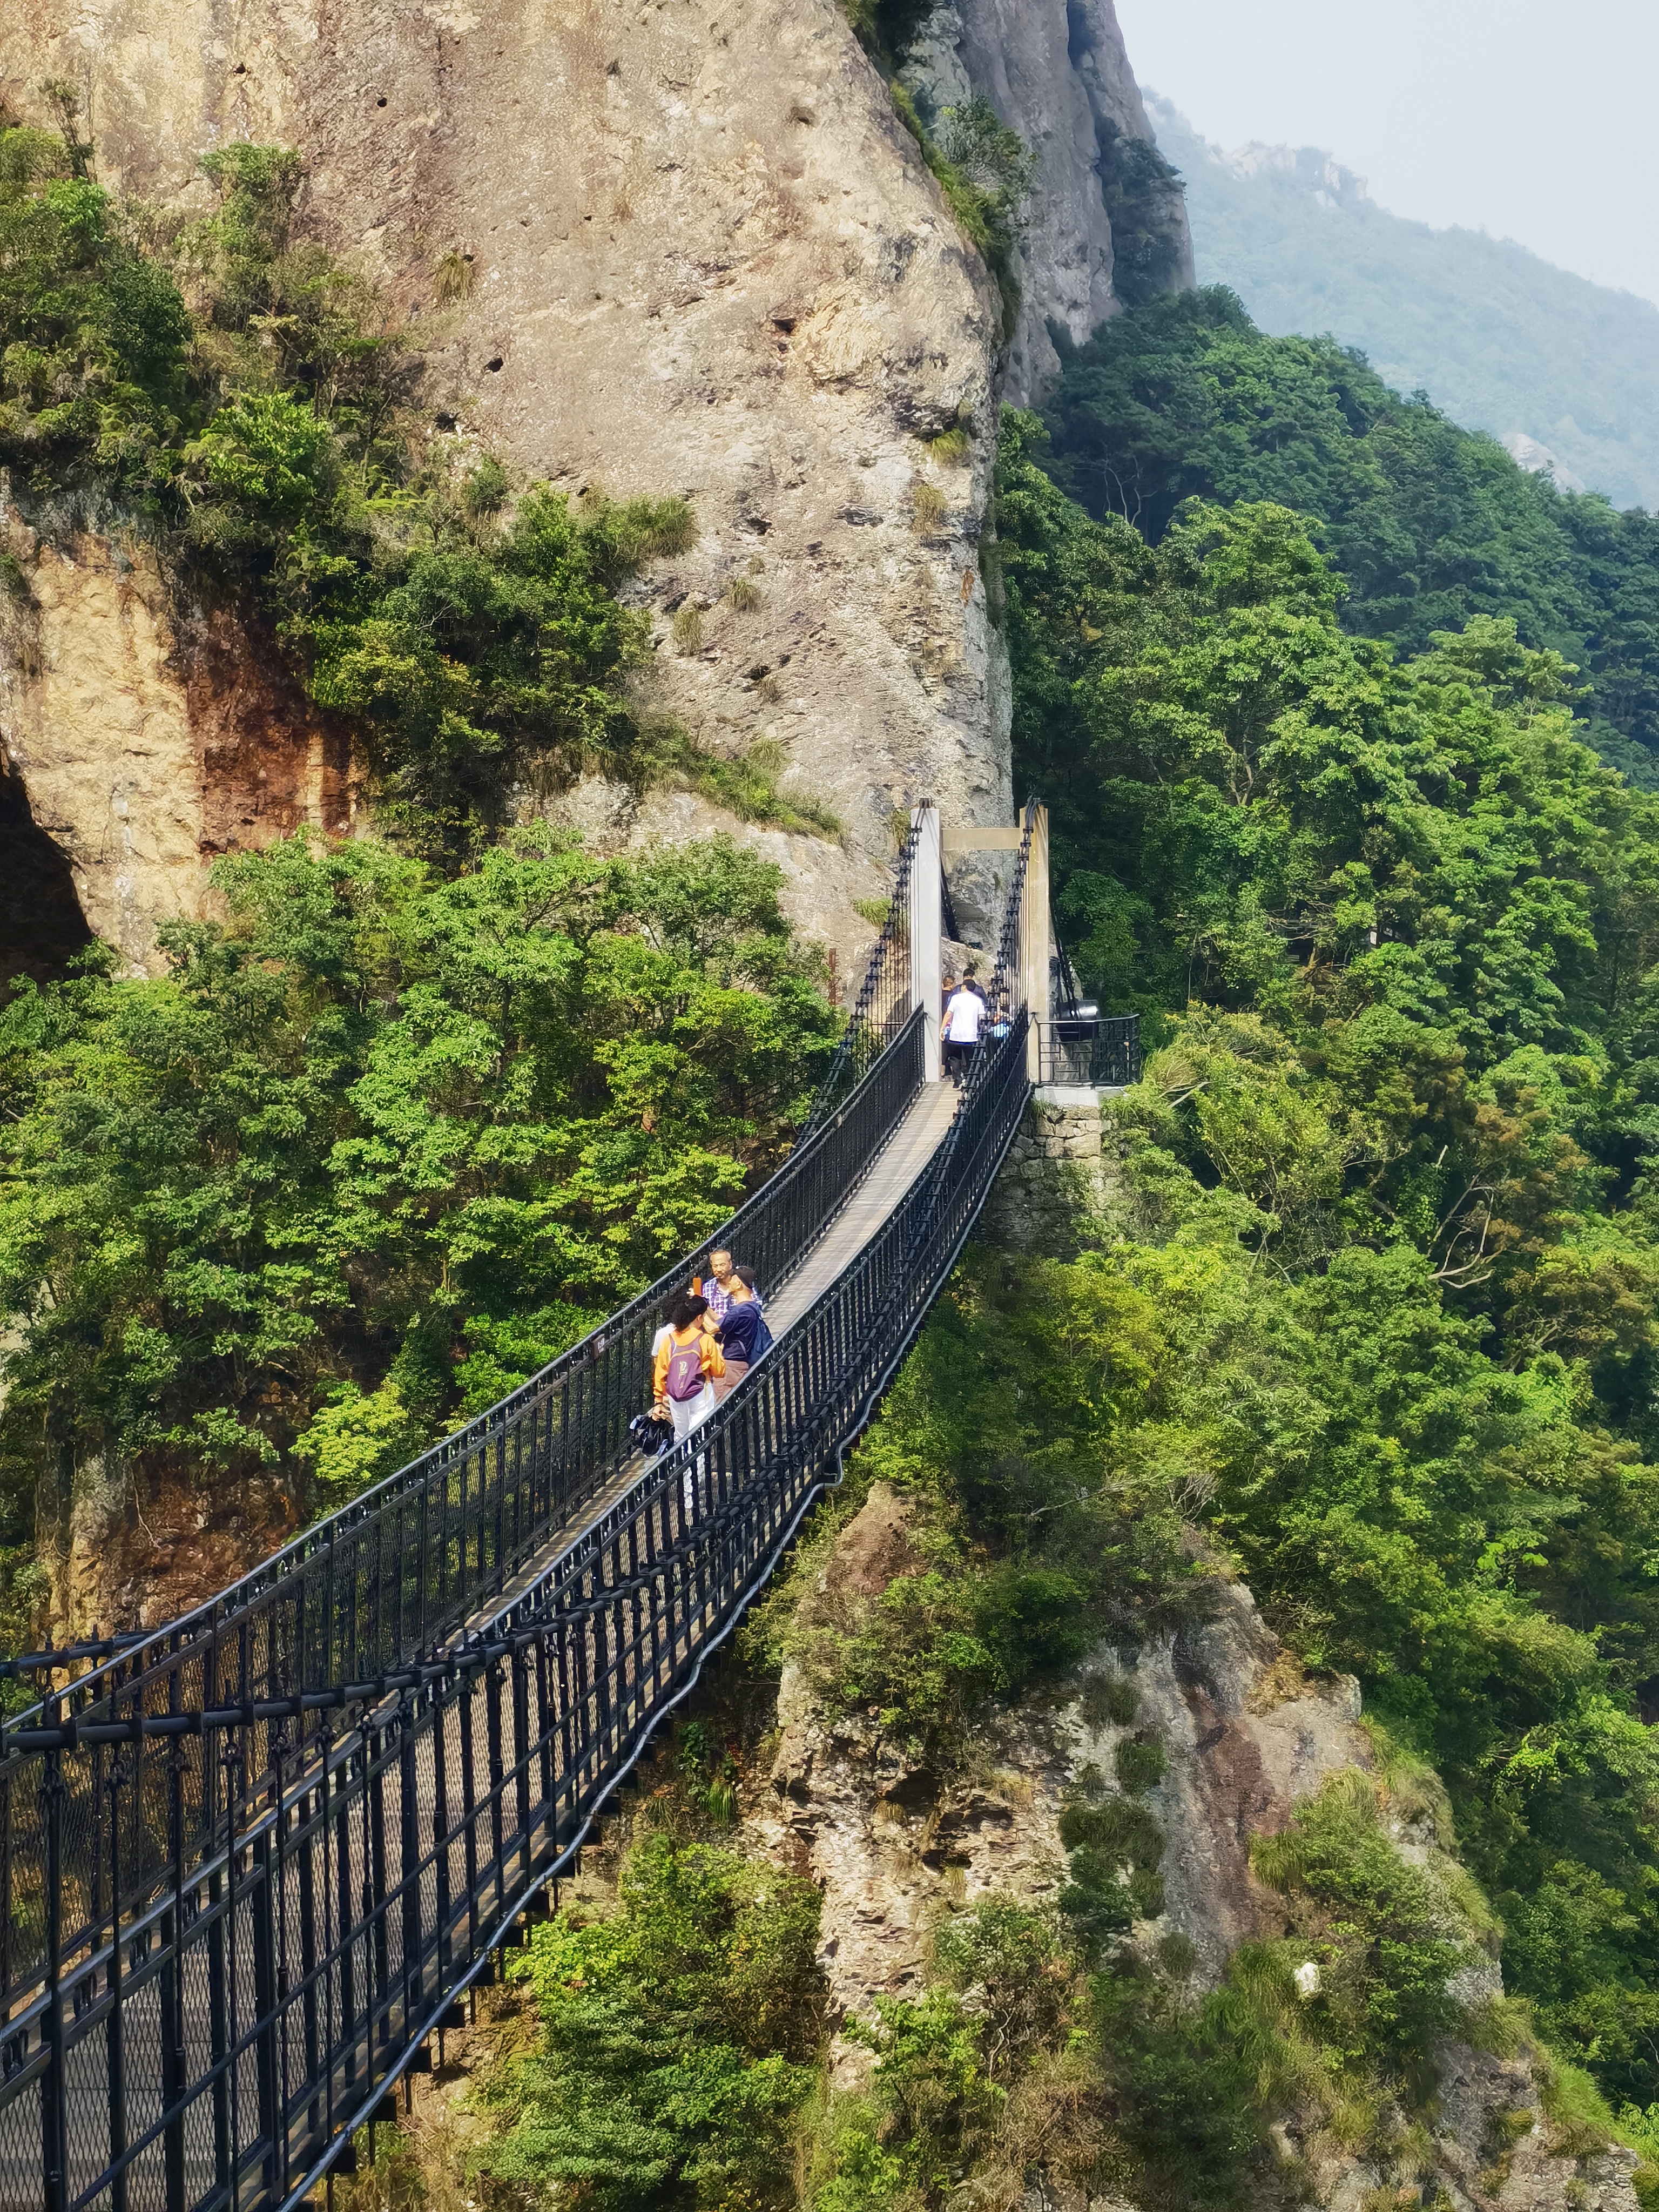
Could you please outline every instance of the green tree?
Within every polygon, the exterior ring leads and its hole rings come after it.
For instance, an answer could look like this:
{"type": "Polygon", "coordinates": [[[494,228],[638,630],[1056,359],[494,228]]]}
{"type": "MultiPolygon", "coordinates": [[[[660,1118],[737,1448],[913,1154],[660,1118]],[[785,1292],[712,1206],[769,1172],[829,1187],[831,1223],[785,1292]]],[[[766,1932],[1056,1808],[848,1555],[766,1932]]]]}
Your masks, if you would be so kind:
{"type": "Polygon", "coordinates": [[[190,323],[178,288],[166,270],[143,252],[117,203],[88,177],[69,113],[65,136],[23,126],[0,106],[0,457],[37,495],[60,492],[100,472],[124,489],[146,494],[167,479],[186,396],[185,345],[190,323]]]}
{"type": "Polygon", "coordinates": [[[637,1844],[624,1866],[614,1915],[585,1921],[565,1911],[535,1932],[519,1973],[530,1985],[542,2018],[541,2051],[515,2066],[501,2094],[504,2130],[484,2154],[487,2171],[538,2190],[557,2184],[578,2202],[605,2209],[793,2205],[793,2147],[802,2108],[817,2087],[823,1989],[814,1956],[820,1899],[810,1882],[707,1845],[678,1844],[659,1832],[637,1844]]]}
{"type": "Polygon", "coordinates": [[[1015,743],[1054,811],[1062,921],[1072,924],[1087,980],[1150,1012],[1200,997],[1238,1006],[1302,999],[1338,1012],[1382,1003],[1433,1027],[1453,1026],[1467,1050],[1488,1064],[1522,1047],[1583,1048],[1620,1020],[1658,945],[1648,927],[1656,854],[1653,805],[1580,744],[1559,658],[1522,646],[1512,622],[1482,616],[1407,662],[1338,627],[1341,586],[1297,515],[1275,505],[1189,506],[1152,549],[1119,519],[1091,523],[1036,466],[1042,436],[1029,417],[1006,425],[999,509],[1018,683],[1015,743]]]}
{"type": "Polygon", "coordinates": [[[1616,765],[1652,785],[1659,738],[1659,658],[1651,613],[1659,571],[1659,522],[1639,510],[1620,514],[1600,497],[1565,495],[1521,469],[1493,439],[1457,428],[1420,393],[1402,399],[1357,355],[1324,339],[1264,337],[1229,291],[1214,287],[1143,301],[1066,355],[1064,373],[1046,408],[1054,478],[1096,518],[1121,515],[1153,543],[1161,539],[1187,499],[1276,502],[1301,513],[1347,586],[1341,618],[1350,631],[1421,652],[1437,632],[1461,630],[1477,615],[1513,622],[1528,647],[1559,653],[1584,676],[1593,744],[1616,765]]]}
{"type": "Polygon", "coordinates": [[[217,866],[226,922],[175,925],[165,934],[172,972],[155,982],[118,981],[100,957],[61,987],[23,988],[0,1015],[0,1274],[21,1337],[9,1358],[8,1423],[41,1451],[109,1452],[196,1476],[268,1466],[301,1486],[295,1451],[316,1468],[327,1503],[410,1455],[416,1442],[511,1389],[716,1223],[781,1154],[831,1042],[835,1021],[776,908],[776,871],[723,840],[633,863],[596,861],[571,838],[524,833],[451,880],[371,844],[291,842],[217,866]]]}

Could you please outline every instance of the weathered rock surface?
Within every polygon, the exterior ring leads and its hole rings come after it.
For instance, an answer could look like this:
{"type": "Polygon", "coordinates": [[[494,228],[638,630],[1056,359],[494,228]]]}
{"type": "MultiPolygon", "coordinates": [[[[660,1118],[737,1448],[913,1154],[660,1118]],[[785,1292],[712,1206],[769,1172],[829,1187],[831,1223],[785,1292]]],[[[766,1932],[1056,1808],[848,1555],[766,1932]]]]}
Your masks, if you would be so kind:
{"type": "MultiPolygon", "coordinates": [[[[1437,2053],[1440,2100],[1433,2136],[1437,2182],[1456,2212],[1637,2212],[1638,2200],[1631,2179],[1639,2161],[1635,2153],[1616,2145],[1577,2159],[1566,2154],[1538,2107],[1538,2087],[1525,2059],[1504,2059],[1459,2045],[1446,2045],[1437,2053]]],[[[1364,2212],[1364,2170],[1356,2170],[1329,2199],[1334,2212],[1364,2212]]]]}
{"type": "Polygon", "coordinates": [[[1122,305],[1127,289],[1182,289],[1194,282],[1192,250],[1182,192],[1174,179],[1158,179],[1155,142],[1110,0],[945,0],[931,19],[920,46],[900,74],[927,116],[981,94],[1036,157],[1036,175],[1015,262],[1022,297],[1006,363],[1006,397],[1018,406],[1035,404],[1060,366],[1048,326],[1054,321],[1079,343],[1122,305]],[[1106,192],[1137,157],[1121,151],[1125,143],[1147,151],[1139,160],[1153,175],[1141,188],[1146,203],[1133,240],[1115,240],[1106,192]],[[1120,254],[1133,269],[1133,285],[1114,281],[1120,254]]]}
{"type": "Polygon", "coordinates": [[[173,1480],[140,1479],[131,1462],[112,1453],[78,1456],[36,1493],[36,1551],[51,1592],[49,1614],[58,1642],[73,1642],[135,1626],[146,1628],[184,1616],[244,1574],[295,1529],[293,1502],[277,1481],[259,1474],[208,1492],[173,1480]]]}
{"type": "Polygon", "coordinates": [[[177,607],[151,551],[93,534],[45,544],[9,510],[0,489],[0,538],[27,582],[28,602],[12,611],[0,655],[0,735],[8,775],[21,780],[33,821],[65,854],[85,922],[122,952],[134,971],[156,965],[155,925],[201,911],[206,866],[219,854],[256,847],[307,823],[332,835],[352,828],[359,804],[346,730],[306,702],[270,639],[226,607],[199,614],[177,607]]]}
{"type": "MultiPolygon", "coordinates": [[[[86,88],[104,180],[167,204],[206,206],[196,156],[234,137],[294,143],[310,162],[302,227],[381,284],[425,337],[423,398],[432,426],[474,434],[516,470],[571,490],[685,494],[702,525],[697,546],[643,582],[659,643],[653,695],[707,745],[733,751],[764,733],[786,748],[785,787],[815,794],[844,822],[854,859],[840,900],[866,894],[865,868],[887,854],[892,810],[932,794],[954,819],[1010,819],[1006,660],[980,574],[994,428],[1000,301],[833,0],[661,0],[638,9],[572,0],[511,0],[493,9],[389,1],[21,0],[0,21],[0,89],[26,110],[48,73],[86,88]],[[701,649],[682,655],[669,642],[669,617],[686,603],[705,611],[701,649]],[[468,296],[441,308],[435,272],[446,255],[465,255],[468,296]],[[933,459],[927,438],[961,424],[970,433],[964,459],[933,459]],[[758,587],[759,605],[738,613],[723,598],[738,575],[758,587]]],[[[113,718],[97,757],[60,729],[61,696],[15,671],[6,748],[32,747],[31,792],[83,857],[114,852],[88,895],[128,933],[199,897],[199,844],[184,786],[192,747],[171,686],[155,697],[158,611],[119,605],[112,579],[73,617],[88,672],[121,661],[143,744],[113,718]],[[111,793],[136,774],[151,780],[119,815],[111,793]],[[46,790],[48,750],[82,756],[46,790]]]]}
{"type": "MultiPolygon", "coordinates": [[[[1089,1675],[1120,1666],[1120,1654],[1099,1652],[1063,1697],[996,1717],[976,1740],[970,1771],[942,1781],[884,1742],[873,1747],[857,1718],[825,1716],[798,1670],[787,1670],[779,1699],[780,1741],[772,1772],[776,1806],[759,1824],[771,1847],[804,1852],[824,1892],[824,1960],[834,2004],[842,2011],[866,2009],[873,1995],[915,1992],[924,1981],[929,1929],[944,1915],[993,1890],[1052,1899],[1066,1878],[1059,1814],[1085,1766],[1110,1777],[1117,1741],[1133,1730],[1085,1719],[1089,1675]]],[[[1237,1942],[1279,1927],[1283,1910],[1249,1871],[1249,1835],[1274,1830],[1334,1771],[1368,1761],[1353,1683],[1313,1684],[1288,1669],[1243,1586],[1218,1584],[1211,1620],[1132,1655],[1132,1677],[1140,1701],[1135,1727],[1156,1727],[1165,1742],[1170,1771],[1149,1798],[1166,1836],[1167,1911],[1158,1929],[1179,1930],[1193,1942],[1207,1979],[1217,1980],[1237,1942]]],[[[880,1482],[842,1534],[820,1580],[819,1596],[832,1604],[882,1590],[910,1560],[902,1500],[880,1482]]]]}
{"type": "MultiPolygon", "coordinates": [[[[206,208],[197,156],[233,137],[293,143],[310,163],[301,227],[380,284],[423,343],[422,401],[432,428],[477,437],[519,471],[571,490],[685,494],[702,526],[698,544],[639,586],[657,634],[653,699],[716,751],[767,738],[785,748],[784,789],[817,797],[845,824],[845,848],[793,837],[781,847],[792,915],[854,961],[863,941],[849,902],[869,896],[893,811],[933,795],[952,820],[1011,819],[1007,659],[981,575],[1001,349],[1001,303],[834,0],[507,0],[489,11],[459,0],[19,0],[0,17],[0,92],[27,112],[48,75],[84,88],[105,182],[175,207],[206,208]],[[702,613],[702,645],[677,652],[669,621],[684,605],[702,613]],[[927,441],[957,426],[969,433],[967,454],[941,460],[927,441]],[[758,587],[759,604],[739,612],[726,596],[738,576],[758,587]],[[466,296],[440,302],[439,267],[462,273],[466,296]]],[[[86,574],[120,568],[115,548],[77,558],[74,591],[56,577],[40,678],[9,656],[0,741],[27,769],[30,801],[70,853],[93,924],[143,961],[155,921],[200,905],[204,854],[336,810],[318,787],[345,773],[287,686],[228,704],[181,660],[141,574],[118,592],[86,574]],[[216,799],[214,722],[238,720],[232,754],[274,753],[216,799]],[[114,709],[102,724],[75,709],[109,673],[114,709]]],[[[982,89],[1038,155],[1039,178],[1018,261],[1024,300],[1006,368],[1011,396],[1028,399],[1055,367],[1048,319],[1080,337],[1115,303],[1102,165],[1115,142],[1152,143],[1109,0],[946,0],[917,68],[942,98],[982,89]]],[[[1190,279],[1184,215],[1175,187],[1156,216],[1168,282],[1190,279]]],[[[637,844],[663,828],[650,807],[595,834],[637,844]]],[[[990,915],[963,910],[963,927],[982,942],[990,915]]]]}
{"type": "Polygon", "coordinates": [[[757,823],[735,822],[728,812],[694,791],[657,787],[642,792],[592,776],[541,806],[542,817],[580,831],[587,848],[602,854],[637,853],[725,833],[781,868],[786,886],[782,902],[793,926],[829,951],[830,988],[842,1004],[851,1000],[866,969],[877,932],[849,903],[850,900],[884,901],[891,896],[892,876],[881,860],[852,853],[836,842],[757,823]]]}
{"type": "MultiPolygon", "coordinates": [[[[993,1892],[1051,1902],[1066,1877],[1059,1816],[1080,1782],[1112,1790],[1117,1744],[1132,1733],[1156,1732],[1166,1754],[1165,1777],[1146,1794],[1164,1836],[1164,1912],[1133,1932],[1143,1944],[1178,1931],[1194,1948],[1198,1981],[1213,1987],[1238,1943],[1285,1932],[1285,1901],[1259,1881],[1249,1864],[1251,1836],[1278,1832],[1334,1775],[1373,1763],[1352,1678],[1310,1679],[1264,1625],[1243,1585],[1215,1580],[1205,1618],[1133,1650],[1097,1651],[1059,1694],[998,1716],[976,1734],[965,1766],[938,1777],[884,1743],[856,1717],[826,1714],[799,1669],[785,1672],[770,1801],[750,1806],[745,1823],[751,1843],[809,1874],[823,1889],[821,1954],[834,2011],[867,2013],[876,1995],[919,1995],[927,1983],[931,1931],[948,1916],[993,1892]],[[1127,1677],[1137,1694],[1133,1723],[1103,1722],[1091,1686],[1101,1674],[1127,1677]]],[[[1615,2148],[1575,2148],[1546,2119],[1532,2066],[1449,2041],[1437,2052],[1441,2092],[1427,2139],[1388,2115],[1381,2133],[1397,2137],[1395,2154],[1362,2159],[1292,2119],[1273,2129],[1281,2160],[1300,2179],[1289,2196],[1268,2183],[1261,2204],[1315,2203],[1334,2212],[1370,2212],[1378,2203],[1451,2205],[1455,2212],[1637,2212],[1633,2154],[1615,2148]]],[[[819,1618],[838,1618],[915,1565],[903,1498],[880,1482],[838,1538],[806,1602],[819,1618]]],[[[1389,1818],[1395,1845],[1421,1863],[1443,1857],[1430,1818],[1400,1807],[1389,1818]]],[[[1129,2212],[1116,2200],[1065,2200],[1039,2178],[1028,2192],[1025,2212],[1129,2212]]],[[[867,2050],[839,2038],[832,2048],[836,2085],[857,2087],[872,2064],[867,2050]]],[[[1495,1963],[1489,1961],[1468,1997],[1502,1992],[1495,1963]]]]}
{"type": "Polygon", "coordinates": [[[1579,2152],[1543,2115],[1534,2071],[1525,2057],[1504,2058],[1449,2042],[1436,2050],[1438,2094],[1425,2141],[1391,2160],[1354,2158],[1290,2124],[1274,2126],[1273,2136],[1282,2159],[1303,2179],[1297,2202],[1316,2203],[1326,2212],[1371,2212],[1382,2205],[1419,2205],[1449,2212],[1639,2212],[1632,2177],[1639,2161],[1635,2153],[1616,2145],[1579,2152]]]}

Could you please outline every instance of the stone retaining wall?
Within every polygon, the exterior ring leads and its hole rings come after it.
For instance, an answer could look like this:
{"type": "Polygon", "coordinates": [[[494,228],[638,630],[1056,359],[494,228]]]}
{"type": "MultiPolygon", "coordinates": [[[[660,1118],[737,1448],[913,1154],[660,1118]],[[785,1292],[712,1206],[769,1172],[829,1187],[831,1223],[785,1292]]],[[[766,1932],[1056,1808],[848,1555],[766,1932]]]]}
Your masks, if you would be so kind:
{"type": "Polygon", "coordinates": [[[1102,1152],[1100,1093],[1093,1089],[1048,1087],[1036,1092],[987,1204],[980,1234],[1006,1249],[1067,1258],[1097,1239],[1112,1188],[1112,1170],[1102,1152]]]}

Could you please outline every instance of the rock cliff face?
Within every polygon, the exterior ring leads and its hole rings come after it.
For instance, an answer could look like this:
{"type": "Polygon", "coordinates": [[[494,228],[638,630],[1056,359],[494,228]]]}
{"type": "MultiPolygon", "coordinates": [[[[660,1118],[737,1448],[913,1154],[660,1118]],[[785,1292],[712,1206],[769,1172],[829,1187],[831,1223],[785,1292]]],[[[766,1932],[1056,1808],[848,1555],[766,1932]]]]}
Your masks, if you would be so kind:
{"type": "MultiPolygon", "coordinates": [[[[856,957],[866,939],[847,902],[875,888],[893,810],[931,794],[957,820],[1010,818],[1008,671],[981,572],[1001,353],[1000,301],[834,0],[507,0],[489,10],[453,0],[17,0],[0,21],[0,91],[26,112],[49,74],[84,89],[104,182],[175,207],[205,206],[198,155],[234,137],[292,143],[310,164],[303,228],[382,286],[423,342],[422,400],[435,427],[473,434],[515,470],[572,490],[685,494],[702,525],[697,544],[640,587],[659,640],[651,696],[715,750],[769,737],[785,748],[784,785],[824,800],[846,825],[846,855],[805,839],[781,840],[797,918],[856,957]],[[705,611],[701,649],[678,654],[668,623],[684,604],[705,611]],[[722,598],[739,573],[759,586],[759,605],[738,614],[722,598]],[[470,289],[441,307],[435,274],[447,256],[470,289]],[[968,452],[941,461],[927,441],[959,425],[968,452]]],[[[143,565],[90,545],[40,563],[41,636],[27,665],[9,654],[3,744],[40,821],[70,854],[88,920],[143,963],[155,921],[200,904],[204,856],[301,822],[355,818],[337,735],[308,720],[268,653],[225,652],[183,633],[143,565]]],[[[969,0],[942,10],[935,46],[988,91],[1042,158],[1009,389],[1027,397],[1051,360],[1044,316],[1081,335],[1111,307],[1111,236],[1097,175],[1101,126],[1146,133],[1109,0],[1044,0],[1034,9],[969,0]]],[[[580,796],[573,817],[614,843],[684,833],[686,807],[633,809],[604,790],[580,796]]]]}
{"type": "Polygon", "coordinates": [[[0,655],[0,727],[17,842],[32,852],[52,909],[33,922],[40,957],[32,960],[21,938],[6,967],[46,972],[88,927],[118,948],[134,971],[157,965],[156,924],[200,912],[206,865],[219,854],[262,843],[307,823],[332,836],[351,830],[359,815],[348,732],[307,703],[269,636],[226,606],[204,611],[179,605],[149,550],[84,533],[52,545],[0,511],[5,544],[29,583],[27,609],[11,623],[10,653],[0,655]],[[70,884],[53,878],[37,842],[24,840],[25,816],[67,861],[70,884]]]}
{"type": "Polygon", "coordinates": [[[1194,282],[1192,250],[1182,188],[1159,155],[1110,0],[944,0],[902,76],[926,115],[981,94],[1030,147],[1037,165],[1024,232],[1014,260],[1022,296],[1006,362],[1006,396],[1014,405],[1035,404],[1060,368],[1049,327],[1057,323],[1075,343],[1146,290],[1183,289],[1194,282]]]}
{"type": "MultiPolygon", "coordinates": [[[[835,2008],[867,2012],[874,1995],[919,1995],[924,1984],[929,1930],[942,1915],[994,1891],[1052,1901],[1066,1879],[1059,1815],[1085,1765],[1109,1774],[1117,1742],[1134,1729],[1091,1718],[1082,1686],[1091,1673],[1129,1668],[1138,1697],[1136,1726],[1157,1730],[1170,1765],[1152,1800],[1168,1842],[1164,1865],[1167,1925],[1193,1943],[1204,1978],[1213,1985],[1237,1943],[1278,1930],[1279,1903],[1249,1873],[1249,1837],[1283,1827],[1296,1806],[1342,1768],[1370,1764],[1352,1680],[1316,1685],[1289,1666],[1243,1587],[1221,1585],[1212,1620],[1133,1653],[1096,1652],[1058,1699],[1002,1713],[979,1738],[962,1778],[945,1784],[886,1745],[872,1754],[858,1721],[825,1716],[795,1669],[786,1670],[778,1700],[781,1734],[770,1777],[778,1807],[757,1817],[769,1849],[809,1863],[824,1893],[825,1961],[835,2008]]],[[[910,1565],[903,1501],[881,1482],[842,1533],[820,1577],[820,1590],[874,1597],[910,1565]]]]}
{"type": "MultiPolygon", "coordinates": [[[[1250,1838],[1277,1833],[1333,1776],[1374,1765],[1353,1679],[1310,1680],[1266,1627],[1243,1585],[1220,1583],[1205,1620],[1127,1650],[1097,1650],[1056,1693],[1002,1713],[978,1729],[962,1769],[942,1779],[867,1734],[858,1718],[826,1713],[793,1668],[783,1675],[769,1792],[753,1792],[744,1819],[752,1846],[811,1875],[823,1895],[821,1953],[833,2017],[869,2013],[876,1996],[920,1996],[927,1984],[931,1931],[946,1917],[994,1893],[1052,1905],[1067,1877],[1059,1816],[1086,1771],[1109,1776],[1121,1739],[1152,1730],[1164,1748],[1165,1775],[1146,1796],[1164,1838],[1164,1912],[1135,1926],[1132,1940],[1149,1948],[1170,1933],[1188,1939],[1200,1986],[1215,1987],[1238,1944],[1285,1933],[1285,1901],[1258,1881],[1249,1864],[1250,1838]],[[1097,1718],[1086,1686],[1102,1669],[1133,1681],[1138,1702],[1133,1727],[1097,1718]]],[[[1450,2205],[1463,2212],[1637,2212],[1632,2152],[1583,2146],[1550,2126],[1530,2062],[1445,2041],[1435,2052],[1441,2093],[1431,2121],[1401,2161],[1388,2149],[1357,2155],[1291,2113],[1273,2130],[1282,2191],[1266,2178],[1253,2203],[1364,2212],[1382,2203],[1450,2205]]],[[[902,1499],[879,1482],[836,1542],[817,1586],[872,1598],[913,1561],[902,1499]]],[[[1390,1802],[1386,1830],[1401,1855],[1421,1864],[1445,1863],[1431,1810],[1403,1796],[1390,1802]]],[[[1029,2212],[1132,2212],[1120,2199],[1069,2200],[1039,2176],[1024,2199],[1029,2212]]],[[[831,2051],[837,2087],[861,2085],[872,2063],[868,2048],[838,2038],[831,2051]]],[[[1465,2002],[1502,1993],[1497,1962],[1480,1954],[1455,1985],[1465,2002]]],[[[1378,2133],[1406,2142],[1404,2122],[1378,2133]]]]}

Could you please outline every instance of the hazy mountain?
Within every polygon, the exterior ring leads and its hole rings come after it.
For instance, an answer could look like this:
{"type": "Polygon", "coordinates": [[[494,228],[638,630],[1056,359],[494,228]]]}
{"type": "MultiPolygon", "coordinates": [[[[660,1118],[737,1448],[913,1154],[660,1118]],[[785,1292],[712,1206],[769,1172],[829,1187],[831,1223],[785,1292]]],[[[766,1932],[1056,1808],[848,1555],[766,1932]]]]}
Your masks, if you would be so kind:
{"type": "Polygon", "coordinates": [[[1370,198],[1364,182],[1323,150],[1251,144],[1229,154],[1203,140],[1170,103],[1147,96],[1160,148],[1185,179],[1198,282],[1231,286],[1260,327],[1274,335],[1328,333],[1364,351],[1389,384],[1406,392],[1421,388],[1456,422],[1498,435],[1525,467],[1553,467],[1561,487],[1603,492],[1616,504],[1659,509],[1659,306],[1567,273],[1511,241],[1462,228],[1438,229],[1392,215],[1370,198]]]}

